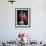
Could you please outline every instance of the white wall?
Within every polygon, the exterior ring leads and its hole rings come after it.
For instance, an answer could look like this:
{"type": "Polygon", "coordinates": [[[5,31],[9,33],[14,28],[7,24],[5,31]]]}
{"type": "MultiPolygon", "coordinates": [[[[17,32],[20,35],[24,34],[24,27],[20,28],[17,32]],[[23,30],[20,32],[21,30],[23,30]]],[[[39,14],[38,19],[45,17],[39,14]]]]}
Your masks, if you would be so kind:
{"type": "Polygon", "coordinates": [[[13,5],[9,2],[6,0],[0,0],[0,40],[15,40],[19,32],[23,32],[28,33],[30,34],[32,39],[35,40],[39,41],[42,40],[46,40],[46,35],[45,37],[46,33],[46,15],[45,11],[46,13],[45,6],[45,0],[17,0],[16,3],[13,4],[13,5]],[[16,28],[15,25],[15,8],[31,8],[31,27],[29,28],[23,28],[25,29],[21,28],[16,28]]]}

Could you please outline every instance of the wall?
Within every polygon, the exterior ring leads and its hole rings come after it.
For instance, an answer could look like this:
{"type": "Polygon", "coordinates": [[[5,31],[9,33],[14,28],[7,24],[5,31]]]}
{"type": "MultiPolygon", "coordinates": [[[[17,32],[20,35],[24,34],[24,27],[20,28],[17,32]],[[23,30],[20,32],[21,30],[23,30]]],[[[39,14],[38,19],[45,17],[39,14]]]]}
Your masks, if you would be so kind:
{"type": "Polygon", "coordinates": [[[45,14],[46,10],[45,7],[46,3],[45,5],[45,0],[17,0],[16,3],[13,4],[13,5],[9,2],[7,1],[9,0],[0,0],[0,41],[5,40],[5,41],[8,40],[15,40],[19,32],[23,32],[27,33],[31,35],[31,39],[39,41],[44,40],[42,41],[46,40],[46,35],[45,37],[46,33],[45,34],[46,31],[46,12],[45,14]],[[15,25],[15,8],[31,8],[31,27],[29,28],[16,28],[15,25]]]}

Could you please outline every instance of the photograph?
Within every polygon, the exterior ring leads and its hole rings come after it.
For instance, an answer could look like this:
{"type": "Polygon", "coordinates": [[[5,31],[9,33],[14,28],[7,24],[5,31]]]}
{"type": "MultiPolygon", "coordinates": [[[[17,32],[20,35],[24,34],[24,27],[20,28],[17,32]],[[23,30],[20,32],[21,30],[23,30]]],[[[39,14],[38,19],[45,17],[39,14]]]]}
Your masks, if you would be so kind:
{"type": "Polygon", "coordinates": [[[30,8],[16,8],[15,11],[15,26],[18,27],[30,27],[30,15],[31,17],[30,12],[30,8]]]}
{"type": "Polygon", "coordinates": [[[46,46],[46,0],[0,0],[0,46],[46,46]]]}

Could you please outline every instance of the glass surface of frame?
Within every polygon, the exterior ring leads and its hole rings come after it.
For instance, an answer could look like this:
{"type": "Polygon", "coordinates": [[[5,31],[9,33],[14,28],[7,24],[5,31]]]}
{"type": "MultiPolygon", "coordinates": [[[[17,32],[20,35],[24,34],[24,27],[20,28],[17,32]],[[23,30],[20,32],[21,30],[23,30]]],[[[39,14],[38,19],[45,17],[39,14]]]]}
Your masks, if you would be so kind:
{"type": "Polygon", "coordinates": [[[31,22],[30,24],[31,20],[31,13],[30,8],[15,8],[15,27],[30,27],[31,26],[31,22]]]}

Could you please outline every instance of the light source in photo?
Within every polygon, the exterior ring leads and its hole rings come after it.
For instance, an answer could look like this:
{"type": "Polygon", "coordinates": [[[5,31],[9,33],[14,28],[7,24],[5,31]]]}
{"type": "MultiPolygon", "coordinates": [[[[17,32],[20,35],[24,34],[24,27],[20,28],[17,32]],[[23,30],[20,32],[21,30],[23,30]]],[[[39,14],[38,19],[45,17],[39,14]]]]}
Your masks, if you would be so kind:
{"type": "Polygon", "coordinates": [[[12,4],[17,1],[15,0],[8,0],[8,2],[11,2],[12,4]]]}

